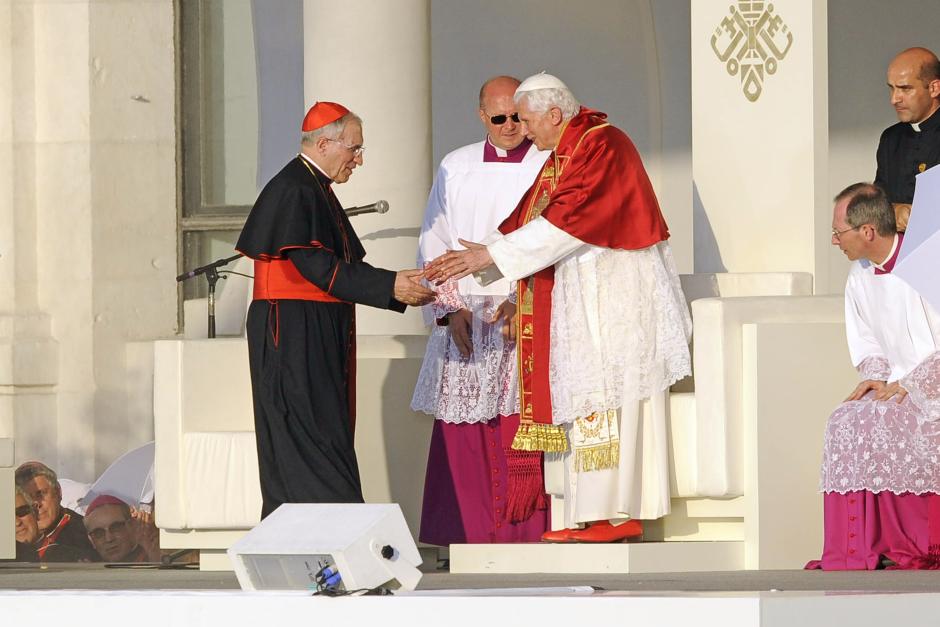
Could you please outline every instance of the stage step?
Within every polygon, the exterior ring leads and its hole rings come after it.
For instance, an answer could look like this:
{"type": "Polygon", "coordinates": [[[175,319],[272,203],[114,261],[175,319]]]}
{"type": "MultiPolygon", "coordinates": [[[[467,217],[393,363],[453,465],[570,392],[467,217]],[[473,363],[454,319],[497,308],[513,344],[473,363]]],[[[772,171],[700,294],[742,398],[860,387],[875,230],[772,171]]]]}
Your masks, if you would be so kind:
{"type": "Polygon", "coordinates": [[[565,574],[690,572],[740,570],[744,568],[744,543],[736,541],[696,542],[679,542],[672,541],[605,544],[456,544],[450,546],[450,572],[465,574],[558,573],[565,574]]]}

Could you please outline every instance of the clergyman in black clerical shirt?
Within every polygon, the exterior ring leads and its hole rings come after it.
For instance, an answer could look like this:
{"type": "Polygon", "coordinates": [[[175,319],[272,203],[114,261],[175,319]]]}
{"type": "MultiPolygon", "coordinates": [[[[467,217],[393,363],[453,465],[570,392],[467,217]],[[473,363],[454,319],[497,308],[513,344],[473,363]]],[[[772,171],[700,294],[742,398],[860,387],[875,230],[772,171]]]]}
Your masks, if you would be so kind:
{"type": "Polygon", "coordinates": [[[877,169],[875,183],[884,189],[895,208],[898,230],[905,231],[913,200],[916,175],[940,163],[940,114],[936,113],[940,105],[940,62],[934,53],[924,48],[912,48],[899,53],[889,65],[887,76],[891,104],[895,108],[899,122],[882,132],[877,152],[877,169]]]}

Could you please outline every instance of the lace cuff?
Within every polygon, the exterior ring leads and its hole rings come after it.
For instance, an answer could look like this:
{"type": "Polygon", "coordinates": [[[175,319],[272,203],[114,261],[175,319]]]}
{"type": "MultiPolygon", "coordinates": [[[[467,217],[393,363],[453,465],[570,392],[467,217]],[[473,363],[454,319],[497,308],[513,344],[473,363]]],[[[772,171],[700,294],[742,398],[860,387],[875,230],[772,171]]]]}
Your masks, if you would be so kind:
{"type": "Polygon", "coordinates": [[[860,375],[863,380],[887,381],[891,370],[888,360],[880,356],[872,356],[864,359],[857,368],[860,375]]]}
{"type": "Polygon", "coordinates": [[[517,305],[518,283],[514,283],[512,291],[507,295],[507,300],[514,305],[517,305]]]}
{"type": "Polygon", "coordinates": [[[900,385],[908,392],[910,399],[923,413],[923,421],[932,422],[940,420],[940,351],[933,353],[899,381],[900,385]]]}
{"type": "Polygon", "coordinates": [[[463,309],[467,308],[463,298],[458,291],[458,280],[450,279],[437,288],[437,299],[430,305],[434,320],[442,318],[448,314],[463,309]]]}

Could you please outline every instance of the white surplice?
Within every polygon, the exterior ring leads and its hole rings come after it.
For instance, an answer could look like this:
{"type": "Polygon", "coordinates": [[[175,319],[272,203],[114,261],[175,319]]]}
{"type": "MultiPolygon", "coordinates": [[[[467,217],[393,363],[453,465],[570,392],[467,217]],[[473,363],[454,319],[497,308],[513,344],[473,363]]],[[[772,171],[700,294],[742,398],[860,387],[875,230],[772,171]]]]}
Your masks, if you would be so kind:
{"type": "Polygon", "coordinates": [[[864,266],[856,261],[851,267],[845,290],[846,320],[846,333],[852,364],[857,367],[868,357],[882,357],[888,361],[890,369],[887,380],[891,382],[899,380],[940,347],[940,316],[905,282],[893,274],[875,274],[875,265],[864,266]]]}
{"type": "MultiPolygon", "coordinates": [[[[448,423],[475,423],[488,421],[496,416],[517,413],[519,402],[514,343],[504,342],[499,326],[489,324],[497,308],[515,288],[508,280],[499,280],[483,287],[468,276],[458,281],[451,281],[438,288],[438,301],[423,308],[426,323],[432,330],[412,401],[412,409],[430,414],[448,423]],[[473,314],[471,336],[474,350],[468,359],[460,355],[446,326],[436,326],[436,320],[451,312],[464,308],[473,314]]],[[[511,212],[536,177],[549,153],[531,145],[520,163],[484,161],[486,140],[454,150],[442,159],[429,197],[419,241],[418,268],[449,250],[462,249],[457,239],[479,242],[490,235],[511,212]]],[[[506,157],[505,151],[492,147],[498,156],[506,157]]]]}
{"type": "Polygon", "coordinates": [[[554,423],[567,425],[592,413],[618,409],[620,440],[620,456],[618,468],[575,472],[573,451],[564,454],[565,478],[563,489],[548,485],[549,491],[564,493],[566,527],[589,521],[626,518],[657,519],[670,511],[667,435],[665,417],[668,386],[691,373],[690,353],[691,321],[667,240],[641,250],[618,250],[588,245],[540,217],[504,237],[494,235],[487,247],[495,265],[476,276],[483,284],[501,277],[516,281],[554,264],[555,271],[552,295],[550,371],[554,423]],[[642,412],[642,400],[649,399],[648,410],[642,412]]]}

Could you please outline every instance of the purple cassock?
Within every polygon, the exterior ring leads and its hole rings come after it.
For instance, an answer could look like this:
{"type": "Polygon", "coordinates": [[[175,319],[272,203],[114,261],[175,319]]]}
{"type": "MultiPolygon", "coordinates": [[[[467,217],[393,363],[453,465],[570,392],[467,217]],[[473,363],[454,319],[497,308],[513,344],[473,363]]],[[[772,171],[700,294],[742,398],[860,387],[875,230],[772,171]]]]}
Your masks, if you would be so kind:
{"type": "Polygon", "coordinates": [[[485,423],[452,424],[434,420],[425,484],[424,501],[419,539],[423,542],[443,546],[460,543],[496,543],[537,542],[548,527],[548,509],[544,503],[522,522],[512,522],[507,510],[510,483],[514,483],[507,459],[513,455],[508,451],[519,423],[517,414],[509,417],[497,417],[485,423]]]}
{"type": "MultiPolygon", "coordinates": [[[[502,338],[500,327],[489,322],[513,286],[480,290],[468,278],[460,289],[457,282],[440,286],[437,301],[427,309],[439,324],[451,313],[464,308],[472,313],[472,356],[462,357],[447,326],[434,325],[412,403],[412,408],[435,416],[429,452],[419,540],[429,544],[537,542],[548,528],[549,515],[543,481],[541,452],[512,451],[511,444],[518,426],[518,391],[515,374],[515,346],[502,338]]],[[[495,148],[488,140],[457,149],[443,159],[431,193],[419,247],[419,260],[426,262],[456,244],[457,238],[482,238],[494,232],[532,182],[545,159],[527,139],[510,151],[495,148]]]]}

